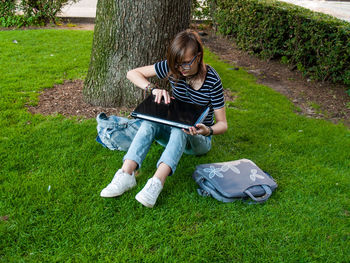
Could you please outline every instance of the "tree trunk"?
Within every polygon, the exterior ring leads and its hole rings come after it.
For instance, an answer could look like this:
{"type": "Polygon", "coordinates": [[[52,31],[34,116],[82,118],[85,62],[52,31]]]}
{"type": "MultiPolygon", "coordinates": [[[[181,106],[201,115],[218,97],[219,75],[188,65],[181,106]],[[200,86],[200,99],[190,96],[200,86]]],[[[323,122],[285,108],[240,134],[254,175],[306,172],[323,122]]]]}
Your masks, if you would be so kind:
{"type": "Polygon", "coordinates": [[[107,107],[120,106],[134,107],[143,98],[143,94],[142,90],[133,85],[126,77],[126,73],[131,69],[138,67],[152,64],[160,60],[165,59],[166,54],[166,50],[172,38],[179,32],[189,27],[190,17],[191,0],[164,0],[158,1],[136,0],[99,0],[97,5],[96,20],[91,59],[90,64],[83,91],[85,101],[91,104],[107,107]]]}

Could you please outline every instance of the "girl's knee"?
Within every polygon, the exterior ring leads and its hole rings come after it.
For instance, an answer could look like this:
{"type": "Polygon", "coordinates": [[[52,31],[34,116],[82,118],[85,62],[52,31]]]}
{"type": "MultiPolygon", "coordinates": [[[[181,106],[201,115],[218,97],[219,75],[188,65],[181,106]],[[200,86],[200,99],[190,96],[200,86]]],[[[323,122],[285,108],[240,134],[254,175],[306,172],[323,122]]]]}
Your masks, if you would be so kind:
{"type": "Polygon", "coordinates": [[[140,127],[140,130],[147,132],[153,131],[157,128],[156,127],[155,123],[148,121],[143,121],[140,127]]]}
{"type": "Polygon", "coordinates": [[[186,140],[187,138],[187,134],[184,133],[181,129],[177,128],[172,128],[171,135],[172,136],[178,138],[182,140],[186,140]]]}

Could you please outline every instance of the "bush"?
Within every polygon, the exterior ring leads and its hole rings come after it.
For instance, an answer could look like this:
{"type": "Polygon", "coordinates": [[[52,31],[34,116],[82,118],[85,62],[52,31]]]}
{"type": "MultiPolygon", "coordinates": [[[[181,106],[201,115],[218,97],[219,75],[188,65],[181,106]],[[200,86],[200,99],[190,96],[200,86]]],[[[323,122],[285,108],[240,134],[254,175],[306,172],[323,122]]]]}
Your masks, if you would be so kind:
{"type": "Polygon", "coordinates": [[[37,24],[43,24],[45,25],[49,23],[55,23],[56,21],[56,16],[61,10],[64,6],[70,3],[78,2],[80,0],[22,0],[20,4],[20,8],[24,13],[27,17],[31,17],[35,20],[37,24]]]}
{"type": "Polygon", "coordinates": [[[283,58],[283,61],[292,65],[306,75],[314,79],[325,81],[338,82],[350,85],[350,23],[344,22],[327,15],[314,12],[304,8],[289,4],[270,0],[217,0],[213,18],[217,26],[220,33],[231,36],[235,39],[238,46],[243,49],[258,54],[265,59],[278,58],[283,58]]]}
{"type": "Polygon", "coordinates": [[[18,1],[14,0],[0,0],[0,26],[3,27],[18,26],[22,26],[26,24],[25,19],[23,16],[16,15],[16,11],[18,7],[16,3],[18,1]]]}
{"type": "Polygon", "coordinates": [[[0,13],[0,26],[5,27],[15,26],[19,27],[33,25],[45,25],[49,23],[57,23],[57,15],[62,9],[66,5],[80,1],[78,0],[21,0],[19,3],[15,0],[1,0],[0,13]],[[16,10],[22,11],[24,15],[17,15],[16,10]]]}
{"type": "Polygon", "coordinates": [[[212,2],[209,0],[193,0],[192,3],[191,10],[192,8],[192,19],[197,20],[204,20],[209,18],[210,14],[210,8],[209,4],[212,2]]]}
{"type": "Polygon", "coordinates": [[[13,16],[15,13],[16,9],[16,5],[15,0],[0,0],[0,18],[11,16],[13,16]]]}
{"type": "Polygon", "coordinates": [[[13,15],[13,16],[0,17],[0,27],[13,27],[11,26],[21,27],[28,24],[24,17],[22,16],[17,15],[13,15]]]}

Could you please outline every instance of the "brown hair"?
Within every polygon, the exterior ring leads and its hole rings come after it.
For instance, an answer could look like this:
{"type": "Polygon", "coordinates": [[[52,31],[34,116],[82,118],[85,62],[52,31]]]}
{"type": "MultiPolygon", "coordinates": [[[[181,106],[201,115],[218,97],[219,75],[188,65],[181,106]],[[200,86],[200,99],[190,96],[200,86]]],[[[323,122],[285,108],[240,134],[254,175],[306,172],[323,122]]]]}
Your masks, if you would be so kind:
{"type": "Polygon", "coordinates": [[[177,80],[183,77],[182,75],[176,66],[177,62],[183,61],[185,54],[188,49],[192,51],[192,55],[194,56],[198,54],[199,59],[199,65],[198,70],[193,79],[201,79],[205,78],[206,68],[203,59],[203,46],[199,35],[194,30],[188,29],[177,34],[171,43],[168,49],[167,54],[167,59],[170,70],[169,75],[173,77],[177,80]]]}

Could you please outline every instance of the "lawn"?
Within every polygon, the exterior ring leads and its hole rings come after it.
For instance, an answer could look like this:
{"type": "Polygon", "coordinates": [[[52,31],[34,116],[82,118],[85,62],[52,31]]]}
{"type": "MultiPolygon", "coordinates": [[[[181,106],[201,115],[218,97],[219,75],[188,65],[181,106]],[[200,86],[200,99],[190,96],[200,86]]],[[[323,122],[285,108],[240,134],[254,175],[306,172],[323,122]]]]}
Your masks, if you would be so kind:
{"type": "Polygon", "coordinates": [[[257,84],[254,78],[243,70],[231,70],[233,66],[219,60],[215,55],[208,52],[204,60],[220,73],[225,88],[230,90],[236,99],[226,103],[229,131],[223,135],[215,136],[213,148],[207,155],[200,157],[184,155],[175,174],[169,178],[154,208],[149,210],[137,202],[134,197],[155,170],[155,164],[163,149],[154,143],[137,178],[138,186],[119,198],[101,199],[99,193],[110,181],[122,162],[123,152],[110,151],[96,143],[96,121],[92,119],[66,118],[59,115],[52,116],[32,115],[25,108],[26,104],[36,105],[40,91],[66,79],[83,79],[87,72],[93,35],[91,31],[48,30],[0,31],[0,262],[243,262],[350,262],[350,130],[342,124],[335,125],[327,121],[308,118],[299,114],[299,110],[285,97],[267,87],[257,84]],[[195,183],[191,177],[196,164],[234,160],[243,158],[251,159],[275,178],[279,187],[265,204],[252,205],[239,201],[227,204],[197,195],[195,183]]]}

